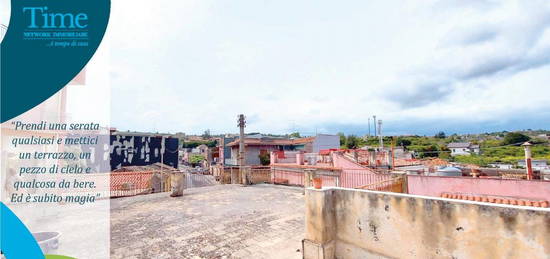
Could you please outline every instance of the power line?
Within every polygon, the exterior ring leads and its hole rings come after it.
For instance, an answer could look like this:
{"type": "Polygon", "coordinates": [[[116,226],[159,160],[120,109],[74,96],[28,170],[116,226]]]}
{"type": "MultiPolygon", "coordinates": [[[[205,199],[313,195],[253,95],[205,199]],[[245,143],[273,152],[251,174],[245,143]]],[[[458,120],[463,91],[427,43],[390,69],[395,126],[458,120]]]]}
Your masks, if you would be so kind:
{"type": "MultiPolygon", "coordinates": [[[[504,147],[511,146],[517,146],[522,144],[525,142],[518,142],[520,143],[515,143],[501,146],[491,147],[487,147],[481,148],[480,146],[480,150],[483,150],[492,149],[504,147]]],[[[449,150],[449,151],[442,150],[440,151],[420,151],[412,150],[413,152],[424,153],[440,153],[453,152],[449,150]]],[[[544,145],[541,143],[536,143],[538,144],[533,144],[533,146],[540,145],[544,145]]]]}

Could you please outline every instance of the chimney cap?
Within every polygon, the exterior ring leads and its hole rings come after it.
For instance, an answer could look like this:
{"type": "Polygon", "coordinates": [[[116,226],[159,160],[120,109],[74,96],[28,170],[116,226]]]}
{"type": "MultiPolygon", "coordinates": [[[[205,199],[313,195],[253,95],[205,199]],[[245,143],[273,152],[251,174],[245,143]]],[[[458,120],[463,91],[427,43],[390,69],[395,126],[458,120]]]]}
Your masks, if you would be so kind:
{"type": "Polygon", "coordinates": [[[532,146],[532,144],[528,141],[524,143],[520,146],[532,146]]]}

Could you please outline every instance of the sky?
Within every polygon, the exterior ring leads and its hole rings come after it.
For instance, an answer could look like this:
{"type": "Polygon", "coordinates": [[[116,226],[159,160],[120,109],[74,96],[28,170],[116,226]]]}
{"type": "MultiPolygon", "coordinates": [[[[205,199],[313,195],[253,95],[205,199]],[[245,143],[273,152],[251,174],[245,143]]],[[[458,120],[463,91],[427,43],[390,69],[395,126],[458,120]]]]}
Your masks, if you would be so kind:
{"type": "Polygon", "coordinates": [[[9,25],[10,15],[11,8],[11,4],[10,0],[0,0],[0,24],[7,26],[9,25]]]}
{"type": "Polygon", "coordinates": [[[338,2],[333,1],[243,0],[239,1],[183,0],[118,0],[112,2],[112,11],[107,36],[110,45],[111,125],[121,130],[151,131],[194,134],[200,134],[208,129],[214,134],[238,132],[236,117],[242,112],[247,118],[247,132],[277,133],[281,134],[298,131],[305,135],[340,132],[362,135],[368,133],[367,120],[374,115],[383,121],[382,134],[387,135],[413,134],[428,135],[441,131],[448,133],[476,133],[507,130],[536,129],[550,129],[550,0],[501,0],[495,1],[473,0],[422,0],[414,1],[380,0],[338,2]]]}

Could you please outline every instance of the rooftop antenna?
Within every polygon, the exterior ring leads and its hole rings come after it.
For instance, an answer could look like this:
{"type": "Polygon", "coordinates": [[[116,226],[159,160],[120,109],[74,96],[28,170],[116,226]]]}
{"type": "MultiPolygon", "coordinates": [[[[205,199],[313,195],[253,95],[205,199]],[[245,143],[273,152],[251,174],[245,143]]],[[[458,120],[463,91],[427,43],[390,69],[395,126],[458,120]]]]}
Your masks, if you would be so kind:
{"type": "Polygon", "coordinates": [[[375,138],[377,136],[376,125],[377,120],[376,119],[376,115],[373,115],[373,120],[374,134],[375,138]]]}
{"type": "Polygon", "coordinates": [[[368,119],[368,130],[367,137],[370,137],[371,132],[370,123],[370,116],[368,119]]]}

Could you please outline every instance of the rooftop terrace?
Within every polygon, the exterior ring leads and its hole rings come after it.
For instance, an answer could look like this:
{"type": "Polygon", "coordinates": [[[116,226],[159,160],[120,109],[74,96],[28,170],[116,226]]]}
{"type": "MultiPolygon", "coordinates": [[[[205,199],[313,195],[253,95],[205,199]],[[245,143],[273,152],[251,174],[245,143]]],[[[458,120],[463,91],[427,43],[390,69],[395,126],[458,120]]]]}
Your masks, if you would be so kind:
{"type": "Polygon", "coordinates": [[[162,193],[115,199],[111,201],[111,258],[302,258],[302,246],[301,241],[304,237],[304,202],[303,189],[262,184],[246,187],[235,185],[223,185],[186,189],[182,197],[168,197],[168,193],[162,193]]]}

